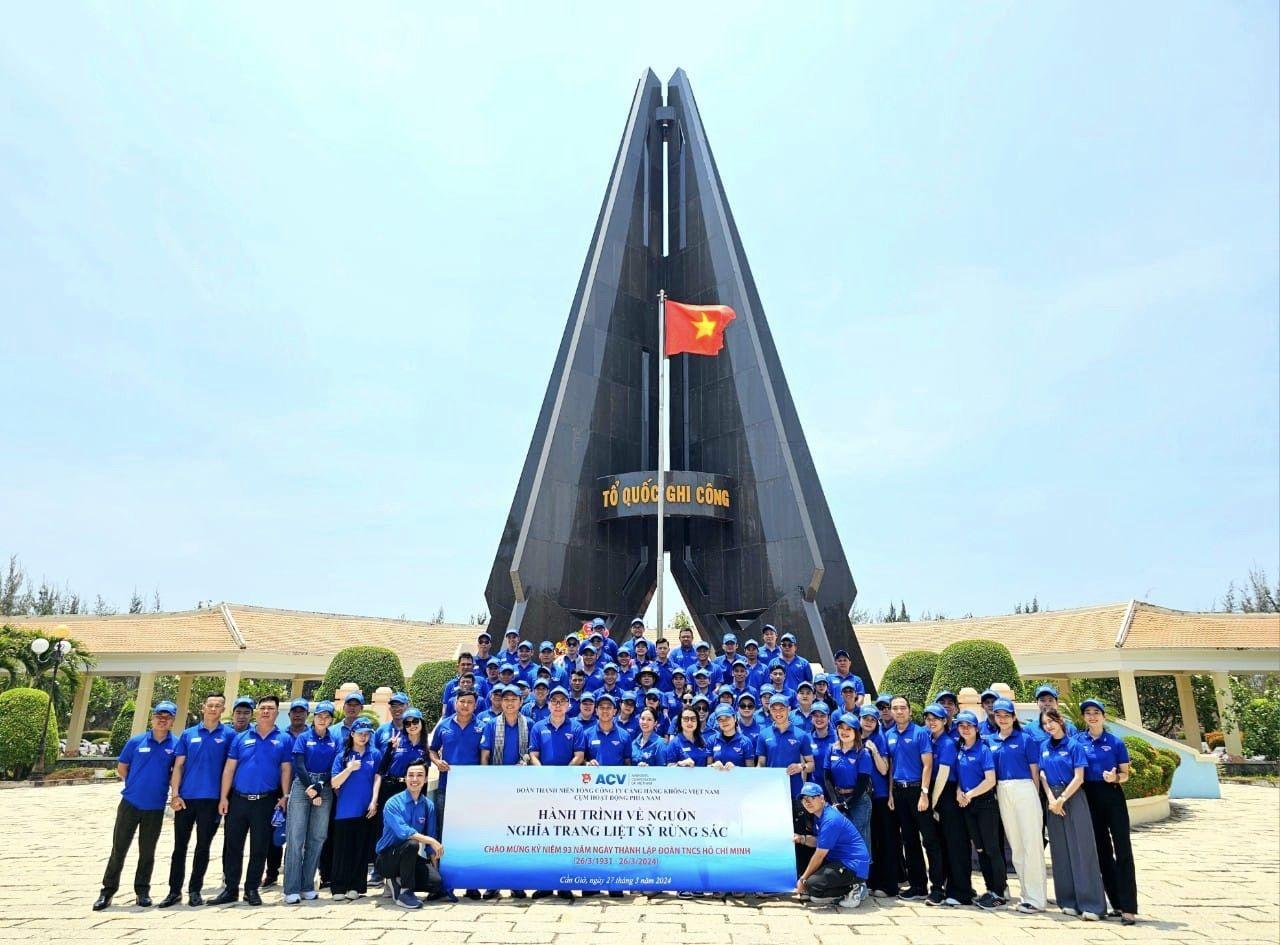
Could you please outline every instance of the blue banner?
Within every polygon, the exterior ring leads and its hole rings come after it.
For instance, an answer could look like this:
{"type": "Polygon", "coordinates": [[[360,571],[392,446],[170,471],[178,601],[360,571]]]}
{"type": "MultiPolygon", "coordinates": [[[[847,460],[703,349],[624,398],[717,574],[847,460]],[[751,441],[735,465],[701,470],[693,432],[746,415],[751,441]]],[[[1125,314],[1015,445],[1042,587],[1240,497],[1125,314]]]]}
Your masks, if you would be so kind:
{"type": "Polygon", "coordinates": [[[707,768],[645,767],[467,767],[450,769],[444,829],[442,871],[448,888],[725,892],[734,891],[780,893],[794,890],[796,879],[789,780],[784,770],[746,768],[724,771],[707,768]]]}

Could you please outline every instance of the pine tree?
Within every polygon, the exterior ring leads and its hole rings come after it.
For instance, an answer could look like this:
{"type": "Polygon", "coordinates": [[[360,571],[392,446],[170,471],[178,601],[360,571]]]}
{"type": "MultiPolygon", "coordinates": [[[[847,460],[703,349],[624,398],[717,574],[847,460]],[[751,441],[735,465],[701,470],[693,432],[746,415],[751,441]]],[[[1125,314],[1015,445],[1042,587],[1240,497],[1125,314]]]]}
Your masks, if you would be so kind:
{"type": "Polygon", "coordinates": [[[894,604],[891,602],[886,621],[890,623],[894,622],[898,622],[897,612],[894,604]]]}

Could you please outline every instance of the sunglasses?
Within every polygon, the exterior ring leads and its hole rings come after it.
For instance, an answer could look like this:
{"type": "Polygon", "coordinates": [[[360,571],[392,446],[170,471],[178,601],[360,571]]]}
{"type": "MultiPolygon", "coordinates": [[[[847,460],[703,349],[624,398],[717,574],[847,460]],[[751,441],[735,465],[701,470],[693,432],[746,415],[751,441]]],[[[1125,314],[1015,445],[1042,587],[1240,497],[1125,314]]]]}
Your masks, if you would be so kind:
{"type": "Polygon", "coordinates": [[[412,725],[421,725],[423,721],[416,719],[411,719],[404,722],[405,726],[412,725]]]}

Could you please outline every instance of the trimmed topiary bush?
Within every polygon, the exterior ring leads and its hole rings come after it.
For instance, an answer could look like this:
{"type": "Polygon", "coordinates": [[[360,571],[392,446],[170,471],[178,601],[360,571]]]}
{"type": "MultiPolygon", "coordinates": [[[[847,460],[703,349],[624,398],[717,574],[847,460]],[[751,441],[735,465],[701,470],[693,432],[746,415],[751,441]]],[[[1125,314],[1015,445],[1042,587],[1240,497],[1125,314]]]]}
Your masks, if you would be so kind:
{"type": "Polygon", "coordinates": [[[962,688],[971,687],[980,693],[994,683],[1000,682],[1008,684],[1014,692],[1018,692],[1021,684],[1016,664],[1008,648],[997,641],[979,639],[956,642],[946,647],[938,657],[935,672],[929,688],[930,695],[944,689],[958,694],[962,688]]]}
{"type": "MultiPolygon", "coordinates": [[[[42,726],[48,713],[49,695],[37,689],[18,687],[0,693],[0,776],[7,780],[27,778],[36,764],[42,726]]],[[[46,738],[44,762],[47,770],[56,761],[59,750],[59,736],[55,717],[50,717],[46,738]]]]}
{"type": "Polygon", "coordinates": [[[110,755],[118,757],[125,744],[131,736],[132,721],[136,703],[132,700],[128,700],[124,704],[111,729],[109,747],[110,755]]]}
{"type": "Polygon", "coordinates": [[[911,650],[898,655],[887,666],[879,682],[878,691],[907,697],[914,706],[919,707],[926,704],[938,663],[938,654],[927,650],[911,650]]]}
{"type": "Polygon", "coordinates": [[[442,711],[443,690],[448,681],[456,675],[456,664],[453,660],[421,663],[414,671],[408,683],[408,693],[414,706],[423,712],[427,730],[430,731],[440,719],[442,711]]]}
{"type": "Polygon", "coordinates": [[[1175,771],[1181,759],[1177,752],[1167,749],[1158,749],[1136,736],[1126,736],[1124,741],[1129,750],[1131,762],[1130,778],[1122,787],[1127,800],[1162,795],[1169,792],[1175,771]]]}
{"type": "Polygon", "coordinates": [[[377,688],[385,686],[395,691],[403,691],[405,687],[404,671],[397,655],[389,649],[371,646],[355,646],[340,651],[333,657],[319,690],[319,696],[324,699],[332,699],[337,688],[348,682],[356,683],[368,702],[377,688]]]}

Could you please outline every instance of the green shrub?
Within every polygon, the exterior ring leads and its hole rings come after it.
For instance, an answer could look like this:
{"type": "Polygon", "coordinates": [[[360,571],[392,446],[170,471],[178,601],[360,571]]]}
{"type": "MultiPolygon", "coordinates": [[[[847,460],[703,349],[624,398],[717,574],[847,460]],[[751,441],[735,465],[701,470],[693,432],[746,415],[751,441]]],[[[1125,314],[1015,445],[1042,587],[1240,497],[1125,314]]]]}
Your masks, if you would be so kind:
{"type": "Polygon", "coordinates": [[[1015,661],[1006,646],[996,641],[979,639],[960,641],[952,644],[944,649],[937,659],[936,668],[930,686],[930,694],[946,689],[958,694],[964,687],[971,687],[980,693],[994,683],[1001,682],[1009,685],[1014,692],[1019,692],[1020,680],[1015,661]]]}
{"type": "Polygon", "coordinates": [[[927,650],[912,650],[901,653],[888,664],[879,683],[878,691],[890,693],[895,696],[905,695],[914,706],[926,705],[937,666],[938,654],[927,650]]]}
{"type": "Polygon", "coordinates": [[[1159,763],[1171,772],[1175,771],[1181,763],[1182,759],[1178,752],[1171,749],[1163,748],[1156,748],[1155,752],[1159,763]]]}
{"type": "Polygon", "coordinates": [[[1124,741],[1129,750],[1131,767],[1129,780],[1123,785],[1125,798],[1131,799],[1168,794],[1176,770],[1181,761],[1181,756],[1171,749],[1157,748],[1137,736],[1126,736],[1124,741]]]}
{"type": "MultiPolygon", "coordinates": [[[[18,686],[0,693],[0,777],[7,779],[25,779],[37,763],[41,730],[48,715],[49,695],[39,690],[18,686]]],[[[51,767],[57,758],[59,750],[59,736],[55,717],[50,717],[46,737],[44,761],[46,768],[51,767]]]]}
{"type": "Polygon", "coordinates": [[[110,736],[109,751],[112,756],[118,756],[131,735],[133,716],[135,709],[135,701],[127,700],[121,709],[111,730],[110,736]]]}
{"type": "Polygon", "coordinates": [[[369,646],[355,646],[340,651],[333,657],[319,690],[322,699],[332,699],[336,690],[345,683],[351,682],[357,685],[367,701],[371,701],[373,693],[380,687],[386,686],[395,691],[405,690],[405,675],[399,659],[394,652],[386,648],[369,646]]]}
{"type": "Polygon", "coordinates": [[[1238,711],[1238,720],[1242,735],[1242,746],[1246,757],[1262,756],[1271,759],[1280,758],[1280,692],[1272,690],[1264,696],[1251,699],[1238,711]]]}
{"type": "Polygon", "coordinates": [[[455,661],[439,661],[422,663],[415,669],[408,683],[408,693],[414,706],[422,711],[428,732],[435,726],[441,716],[444,685],[457,674],[455,661]]]}
{"type": "Polygon", "coordinates": [[[91,730],[85,730],[82,735],[82,738],[93,743],[103,740],[110,739],[111,731],[107,729],[93,729],[91,730]]]}

